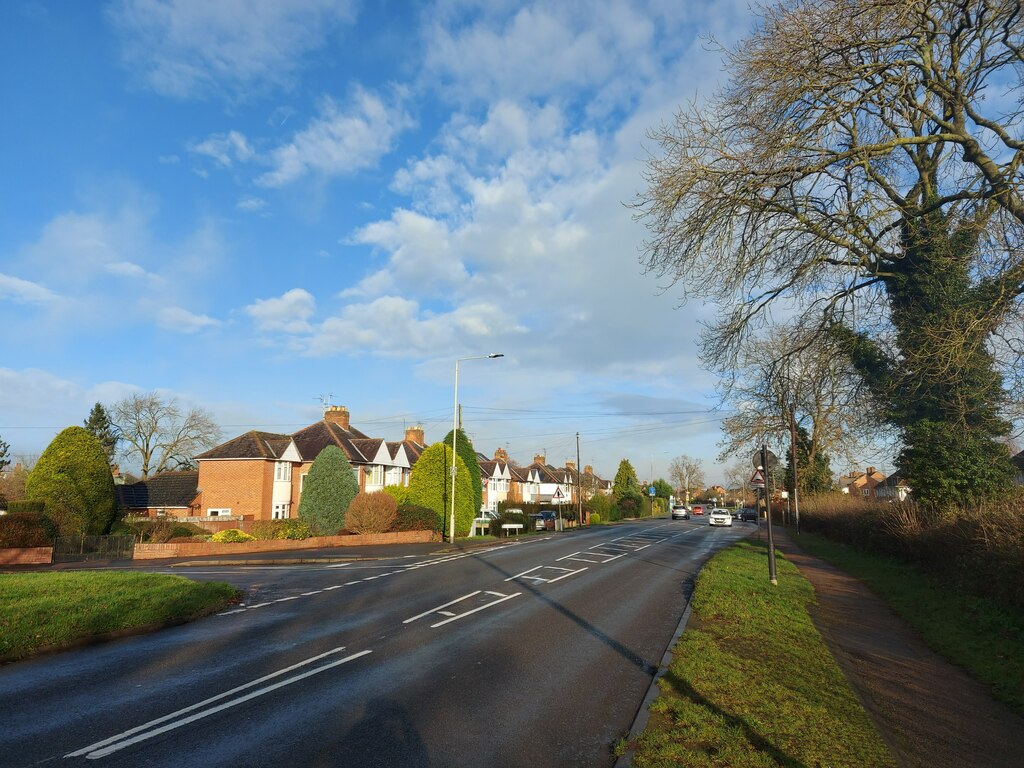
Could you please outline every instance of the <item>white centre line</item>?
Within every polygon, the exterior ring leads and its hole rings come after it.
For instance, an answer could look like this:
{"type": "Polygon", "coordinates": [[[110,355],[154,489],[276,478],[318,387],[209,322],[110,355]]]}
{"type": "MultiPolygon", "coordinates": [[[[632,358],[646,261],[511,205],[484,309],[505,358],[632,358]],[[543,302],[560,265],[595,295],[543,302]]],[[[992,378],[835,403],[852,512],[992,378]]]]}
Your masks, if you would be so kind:
{"type": "Polygon", "coordinates": [[[189,706],[68,754],[64,758],[76,757],[84,755],[89,759],[101,758],[132,745],[235,706],[278,689],[341,665],[371,653],[367,650],[353,654],[249,693],[179,720],[173,720],[181,715],[205,707],[211,703],[225,698],[344,650],[343,646],[326,652],[189,706]]]}

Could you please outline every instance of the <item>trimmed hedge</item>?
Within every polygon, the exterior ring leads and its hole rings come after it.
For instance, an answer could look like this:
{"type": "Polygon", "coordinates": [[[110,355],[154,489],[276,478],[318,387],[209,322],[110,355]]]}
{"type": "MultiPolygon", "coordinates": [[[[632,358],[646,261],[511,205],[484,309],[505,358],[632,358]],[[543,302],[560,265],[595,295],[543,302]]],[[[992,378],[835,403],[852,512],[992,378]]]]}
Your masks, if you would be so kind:
{"type": "Polygon", "coordinates": [[[44,515],[37,512],[17,512],[0,516],[0,548],[17,548],[40,547],[52,545],[55,534],[54,526],[44,515]]]}
{"type": "Polygon", "coordinates": [[[397,508],[396,519],[391,531],[400,532],[428,530],[433,531],[438,531],[438,515],[434,510],[413,504],[403,504],[397,508]]]}
{"type": "Polygon", "coordinates": [[[393,496],[387,493],[369,493],[361,492],[355,496],[346,513],[346,527],[358,534],[368,534],[383,533],[391,530],[397,518],[397,505],[393,496]]]}
{"type": "Polygon", "coordinates": [[[314,536],[312,528],[306,521],[294,518],[289,519],[258,521],[251,524],[247,532],[257,540],[302,540],[314,536]]]}
{"type": "Polygon", "coordinates": [[[24,500],[9,501],[7,505],[8,514],[27,513],[42,514],[45,510],[45,502],[38,500],[34,500],[22,499],[24,500]]]}

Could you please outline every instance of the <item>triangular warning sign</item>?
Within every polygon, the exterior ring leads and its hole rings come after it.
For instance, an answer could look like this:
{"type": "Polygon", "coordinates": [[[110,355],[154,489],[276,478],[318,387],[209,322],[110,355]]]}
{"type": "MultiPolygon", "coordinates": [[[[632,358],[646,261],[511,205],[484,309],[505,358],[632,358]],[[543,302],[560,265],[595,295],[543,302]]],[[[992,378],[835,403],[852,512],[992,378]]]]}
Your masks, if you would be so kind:
{"type": "Polygon", "coordinates": [[[750,481],[750,486],[760,487],[764,487],[765,483],[765,479],[763,471],[760,469],[756,469],[750,481]]]}
{"type": "Polygon", "coordinates": [[[563,494],[560,488],[556,488],[555,493],[554,491],[553,498],[555,499],[559,499],[563,498],[563,494]]]}

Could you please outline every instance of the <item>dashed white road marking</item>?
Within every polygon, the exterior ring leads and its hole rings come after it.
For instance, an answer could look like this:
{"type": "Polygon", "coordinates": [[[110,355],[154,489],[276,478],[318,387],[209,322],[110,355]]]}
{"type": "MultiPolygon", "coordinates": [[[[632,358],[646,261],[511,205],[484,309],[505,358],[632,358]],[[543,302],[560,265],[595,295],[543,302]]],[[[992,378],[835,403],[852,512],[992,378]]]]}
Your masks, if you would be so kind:
{"type": "Polygon", "coordinates": [[[554,566],[541,565],[528,570],[504,580],[507,582],[522,578],[529,579],[537,583],[553,583],[586,570],[587,566],[576,570],[554,566]],[[548,574],[542,575],[535,573],[544,569],[559,572],[562,574],[550,578],[548,574]]]}
{"type": "Polygon", "coordinates": [[[506,594],[498,592],[477,590],[417,615],[404,620],[402,624],[409,624],[430,615],[441,615],[448,617],[441,621],[430,625],[431,628],[436,628],[494,606],[520,595],[521,593],[506,594]],[[485,603],[467,611],[457,613],[445,609],[482,594],[499,598],[485,603]]]}

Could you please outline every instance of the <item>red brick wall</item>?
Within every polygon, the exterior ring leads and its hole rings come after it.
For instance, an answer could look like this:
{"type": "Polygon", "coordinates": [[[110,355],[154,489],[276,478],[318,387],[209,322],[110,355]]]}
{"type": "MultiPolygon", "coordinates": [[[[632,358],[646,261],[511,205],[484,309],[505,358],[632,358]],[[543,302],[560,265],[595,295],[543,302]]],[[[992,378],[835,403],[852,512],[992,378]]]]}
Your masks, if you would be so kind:
{"type": "Polygon", "coordinates": [[[256,520],[270,519],[272,515],[272,494],[274,462],[262,460],[205,460],[199,462],[199,486],[202,490],[202,503],[201,516],[206,516],[210,508],[230,508],[232,515],[250,515],[256,520]]]}
{"type": "Polygon", "coordinates": [[[157,544],[151,543],[136,544],[134,550],[134,560],[150,559],[205,556],[221,554],[240,554],[256,552],[282,551],[332,547],[359,546],[378,544],[418,543],[433,541],[435,533],[431,531],[409,531],[411,532],[319,537],[302,540],[277,540],[234,543],[190,542],[157,544]]]}
{"type": "Polygon", "coordinates": [[[0,565],[50,564],[52,561],[53,547],[34,547],[32,548],[0,548],[0,565]]]}

